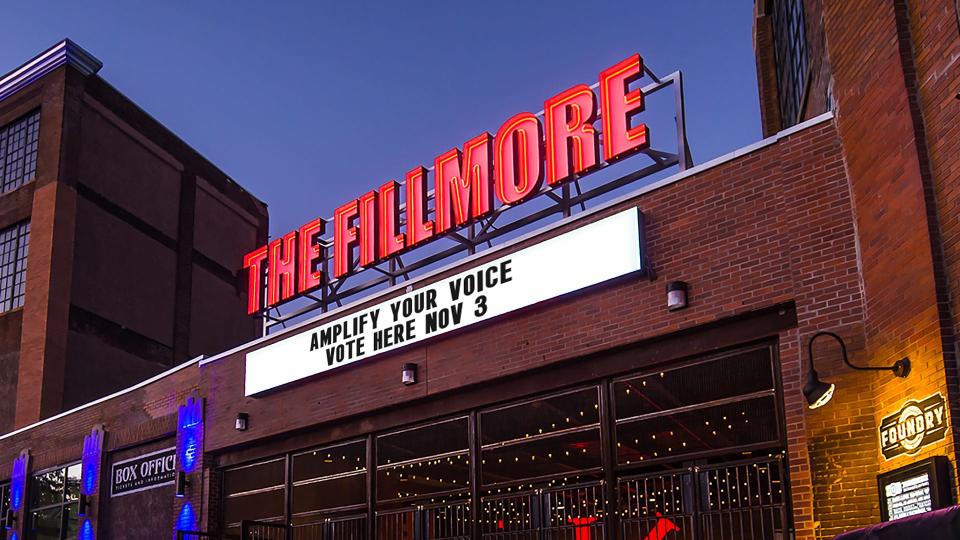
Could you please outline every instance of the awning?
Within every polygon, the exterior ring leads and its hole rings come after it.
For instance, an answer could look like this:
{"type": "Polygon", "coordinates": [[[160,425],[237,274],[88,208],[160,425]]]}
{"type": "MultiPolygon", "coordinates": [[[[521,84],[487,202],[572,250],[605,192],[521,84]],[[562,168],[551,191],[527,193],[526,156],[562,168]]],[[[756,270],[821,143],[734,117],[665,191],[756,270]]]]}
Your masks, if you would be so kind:
{"type": "Polygon", "coordinates": [[[948,508],[932,511],[891,521],[844,533],[835,537],[834,540],[912,540],[916,539],[933,540],[957,540],[960,536],[960,506],[953,506],[948,508]]]}

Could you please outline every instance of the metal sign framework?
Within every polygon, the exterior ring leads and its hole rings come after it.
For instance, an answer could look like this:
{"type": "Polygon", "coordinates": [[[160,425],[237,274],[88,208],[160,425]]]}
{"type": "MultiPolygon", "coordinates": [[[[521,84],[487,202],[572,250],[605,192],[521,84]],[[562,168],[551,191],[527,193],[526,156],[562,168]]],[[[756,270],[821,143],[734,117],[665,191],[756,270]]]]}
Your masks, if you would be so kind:
{"type": "MultiPolygon", "coordinates": [[[[317,312],[323,313],[367,293],[411,279],[412,275],[462,253],[471,255],[486,247],[492,247],[495,240],[551,216],[558,215],[562,218],[570,217],[578,207],[582,211],[586,210],[586,203],[612,191],[674,166],[682,172],[693,165],[686,138],[682,81],[682,73],[676,71],[664,77],[658,77],[644,65],[644,73],[654,81],[640,90],[646,97],[671,88],[674,93],[677,152],[669,152],[651,147],[624,161],[632,161],[646,155],[653,163],[585,191],[581,183],[589,174],[579,176],[559,187],[552,187],[544,184],[537,193],[522,203],[500,206],[486,216],[439,237],[431,246],[446,242],[447,246],[433,249],[426,246],[400,254],[341,279],[327,281],[325,276],[330,276],[330,255],[333,249],[333,236],[319,239],[322,272],[325,280],[318,290],[299,296],[309,302],[286,313],[281,312],[281,305],[263,309],[257,316],[262,318],[265,336],[278,326],[282,328],[296,320],[317,312]],[[546,205],[530,205],[533,200],[545,201],[546,205]]],[[[401,226],[405,225],[405,202],[400,206],[401,226]]],[[[433,191],[428,192],[428,200],[433,202],[433,191]]],[[[591,173],[610,166],[605,163],[591,173]]],[[[536,115],[542,119],[545,112],[541,111],[536,115]]],[[[594,83],[590,89],[596,89],[600,83],[594,83]]],[[[261,283],[266,283],[264,267],[264,278],[261,283]]]]}

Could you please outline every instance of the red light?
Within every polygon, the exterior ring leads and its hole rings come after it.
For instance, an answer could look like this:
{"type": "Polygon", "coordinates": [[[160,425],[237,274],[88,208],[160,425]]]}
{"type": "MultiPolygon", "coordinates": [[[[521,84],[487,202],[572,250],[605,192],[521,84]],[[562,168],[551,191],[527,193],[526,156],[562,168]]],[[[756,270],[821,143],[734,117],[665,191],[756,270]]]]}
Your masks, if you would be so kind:
{"type": "Polygon", "coordinates": [[[492,163],[492,136],[488,133],[484,133],[465,143],[463,153],[454,148],[436,158],[434,169],[434,197],[436,230],[438,234],[482,216],[492,210],[492,191],[490,187],[492,163]]]}
{"type": "Polygon", "coordinates": [[[359,208],[359,250],[360,254],[359,259],[361,266],[369,266],[376,262],[377,258],[376,248],[377,246],[377,229],[376,225],[377,213],[377,191],[371,191],[361,196],[358,200],[359,208]]]}
{"type": "Polygon", "coordinates": [[[267,297],[267,305],[274,305],[293,296],[294,292],[294,277],[296,269],[295,263],[297,244],[297,233],[293,231],[274,241],[269,244],[269,259],[267,297]]]}
{"type": "Polygon", "coordinates": [[[358,202],[354,200],[334,210],[334,277],[339,278],[349,273],[353,266],[352,256],[353,246],[357,240],[357,229],[351,225],[351,220],[358,215],[358,202]]]}
{"type": "Polygon", "coordinates": [[[427,194],[424,188],[424,182],[427,172],[425,168],[421,166],[410,170],[406,176],[406,217],[407,247],[411,247],[430,239],[433,235],[433,221],[425,219],[428,211],[427,194]]]}
{"type": "Polygon", "coordinates": [[[583,517],[568,518],[568,521],[574,525],[575,540],[591,540],[591,528],[590,530],[589,525],[599,520],[598,518],[593,516],[583,517]]]}
{"type": "Polygon", "coordinates": [[[679,532],[681,529],[673,522],[670,519],[662,517],[661,513],[656,512],[655,516],[659,518],[655,524],[654,529],[650,531],[644,540],[663,540],[670,532],[679,532]]]}
{"type": "Polygon", "coordinates": [[[544,112],[546,129],[546,165],[548,185],[555,185],[575,175],[595,167],[599,164],[599,153],[598,136],[593,124],[597,117],[597,102],[594,92],[586,85],[578,85],[551,98],[545,102],[544,112]]]}
{"type": "Polygon", "coordinates": [[[602,111],[604,158],[608,163],[649,147],[649,131],[644,123],[630,129],[631,117],[644,110],[644,97],[641,90],[628,91],[628,85],[642,77],[643,66],[641,56],[635,54],[602,72],[600,76],[600,84],[602,111]]]}
{"type": "Polygon", "coordinates": [[[316,267],[321,258],[321,251],[319,243],[320,237],[324,232],[325,226],[324,220],[318,218],[302,226],[297,233],[299,245],[297,276],[298,284],[298,293],[306,293],[321,286],[322,272],[316,267]]]}
{"type": "Polygon", "coordinates": [[[497,197],[505,204],[516,203],[537,192],[541,185],[544,171],[543,164],[542,127],[540,120],[531,113],[520,113],[505,122],[498,132],[495,141],[496,163],[495,172],[497,197]]]}
{"type": "Polygon", "coordinates": [[[388,181],[378,189],[378,204],[380,213],[379,220],[379,235],[380,243],[379,258],[386,258],[402,250],[405,245],[405,234],[400,232],[399,208],[400,204],[399,193],[399,183],[395,181],[388,181]]]}
{"type": "Polygon", "coordinates": [[[261,292],[263,287],[262,283],[263,263],[267,256],[267,246],[262,246],[244,256],[243,267],[248,270],[248,314],[256,314],[261,308],[261,292]]]}

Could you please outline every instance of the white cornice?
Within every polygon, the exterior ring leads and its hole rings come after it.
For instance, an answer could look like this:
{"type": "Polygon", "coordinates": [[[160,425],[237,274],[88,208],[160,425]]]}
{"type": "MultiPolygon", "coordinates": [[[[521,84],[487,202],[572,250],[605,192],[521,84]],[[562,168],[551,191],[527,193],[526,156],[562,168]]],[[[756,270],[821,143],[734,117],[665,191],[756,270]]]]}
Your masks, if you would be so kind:
{"type": "Polygon", "coordinates": [[[103,65],[97,58],[69,39],[64,39],[19,67],[0,78],[0,102],[30,84],[63,65],[70,65],[85,75],[90,75],[98,72],[103,65]]]}

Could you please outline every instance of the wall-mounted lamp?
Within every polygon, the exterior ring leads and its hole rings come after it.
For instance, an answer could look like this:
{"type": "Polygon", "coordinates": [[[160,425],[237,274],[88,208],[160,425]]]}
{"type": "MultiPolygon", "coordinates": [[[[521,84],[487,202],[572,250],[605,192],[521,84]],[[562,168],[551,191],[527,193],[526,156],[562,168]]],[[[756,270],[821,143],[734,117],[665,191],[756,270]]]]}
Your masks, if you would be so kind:
{"type": "Polygon", "coordinates": [[[190,483],[187,477],[187,473],[177,470],[175,477],[175,496],[178,498],[184,498],[186,493],[186,489],[190,483]]]}
{"type": "Polygon", "coordinates": [[[844,341],[836,333],[821,331],[813,335],[808,342],[809,373],[803,389],[803,393],[810,409],[816,409],[828,403],[833,396],[835,389],[835,384],[822,382],[814,368],[813,349],[814,340],[821,336],[828,336],[834,338],[840,345],[843,362],[849,367],[855,370],[866,371],[892,371],[895,376],[905,378],[910,372],[910,361],[907,357],[896,361],[892,366],[884,367],[856,366],[849,362],[844,341]]]}
{"type": "Polygon", "coordinates": [[[667,307],[669,311],[674,311],[687,307],[687,294],[688,286],[686,282],[680,281],[672,281],[667,283],[666,289],[667,295],[667,307]]]}
{"type": "Polygon", "coordinates": [[[416,383],[417,369],[417,364],[413,363],[404,363],[402,367],[402,383],[405,385],[411,385],[416,383]]]}
{"type": "Polygon", "coordinates": [[[248,427],[249,417],[250,416],[246,413],[241,412],[237,414],[235,421],[235,430],[240,431],[246,431],[248,427]]]}

